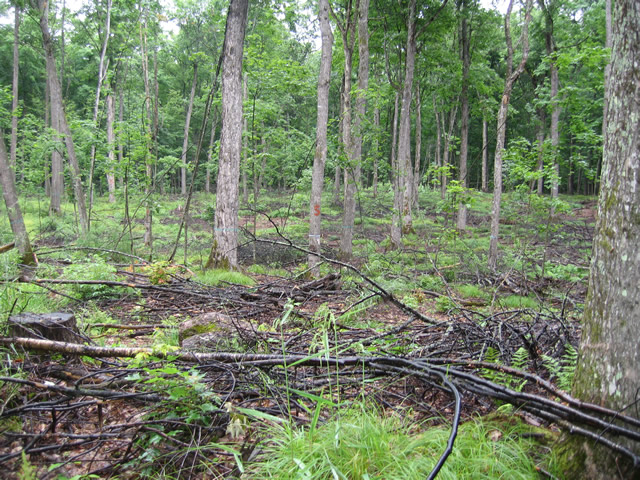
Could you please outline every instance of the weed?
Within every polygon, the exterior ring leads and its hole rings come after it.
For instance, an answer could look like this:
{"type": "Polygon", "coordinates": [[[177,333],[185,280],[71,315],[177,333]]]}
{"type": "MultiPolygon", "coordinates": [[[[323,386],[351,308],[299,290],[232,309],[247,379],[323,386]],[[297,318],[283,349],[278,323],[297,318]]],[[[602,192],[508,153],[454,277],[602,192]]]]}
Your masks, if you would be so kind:
{"type": "Polygon", "coordinates": [[[197,274],[196,279],[201,283],[212,286],[217,286],[222,283],[243,285],[248,286],[254,285],[255,281],[250,277],[240,272],[217,269],[213,269],[211,270],[206,270],[197,274]]]}

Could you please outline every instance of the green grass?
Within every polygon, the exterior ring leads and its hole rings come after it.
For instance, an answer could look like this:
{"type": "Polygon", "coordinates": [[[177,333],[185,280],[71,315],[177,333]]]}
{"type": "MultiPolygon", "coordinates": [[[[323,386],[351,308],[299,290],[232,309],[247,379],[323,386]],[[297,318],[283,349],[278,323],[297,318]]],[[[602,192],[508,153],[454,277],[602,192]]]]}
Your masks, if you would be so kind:
{"type": "Polygon", "coordinates": [[[240,272],[217,269],[206,270],[197,274],[196,279],[200,282],[212,286],[217,286],[223,283],[228,283],[249,286],[255,285],[255,281],[250,277],[240,272]]]}
{"type": "Polygon", "coordinates": [[[511,295],[499,299],[499,303],[503,308],[510,309],[522,309],[520,308],[538,309],[540,305],[537,299],[529,297],[517,295],[511,295]]]}
{"type": "MultiPolygon", "coordinates": [[[[411,422],[410,415],[400,417],[395,414],[377,412],[359,405],[315,429],[304,429],[287,424],[271,426],[265,433],[266,438],[259,461],[246,466],[248,478],[285,480],[294,479],[318,480],[335,479],[404,480],[423,479],[430,473],[446,446],[451,430],[446,427],[435,427],[417,433],[421,426],[411,422]]],[[[532,456],[541,447],[525,435],[533,430],[514,417],[507,419],[495,418],[476,419],[461,425],[453,450],[437,478],[446,480],[463,479],[539,479],[539,474],[532,456]]]]}
{"type": "Polygon", "coordinates": [[[486,292],[476,285],[466,284],[461,285],[456,285],[455,289],[461,297],[466,298],[485,298],[488,296],[486,292]]]}

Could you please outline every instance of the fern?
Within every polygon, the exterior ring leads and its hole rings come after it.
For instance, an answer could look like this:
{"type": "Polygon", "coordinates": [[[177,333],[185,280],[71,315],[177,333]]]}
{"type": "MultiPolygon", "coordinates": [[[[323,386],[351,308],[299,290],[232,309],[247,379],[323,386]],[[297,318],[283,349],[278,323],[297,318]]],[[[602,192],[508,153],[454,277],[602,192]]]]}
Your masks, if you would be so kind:
{"type": "MultiPolygon", "coordinates": [[[[521,380],[505,373],[485,368],[481,370],[481,375],[493,382],[506,386],[508,388],[513,389],[519,392],[523,389],[527,382],[526,380],[521,380]]],[[[513,354],[510,366],[518,370],[524,370],[529,360],[529,352],[523,347],[521,347],[513,354]]],[[[500,352],[492,347],[488,347],[483,360],[486,362],[501,365],[500,352]]]]}
{"type": "Polygon", "coordinates": [[[570,344],[565,344],[565,351],[560,360],[546,355],[542,355],[543,364],[550,374],[552,381],[555,377],[558,388],[565,391],[570,391],[571,389],[575,372],[577,363],[578,353],[576,349],[570,344]]]}

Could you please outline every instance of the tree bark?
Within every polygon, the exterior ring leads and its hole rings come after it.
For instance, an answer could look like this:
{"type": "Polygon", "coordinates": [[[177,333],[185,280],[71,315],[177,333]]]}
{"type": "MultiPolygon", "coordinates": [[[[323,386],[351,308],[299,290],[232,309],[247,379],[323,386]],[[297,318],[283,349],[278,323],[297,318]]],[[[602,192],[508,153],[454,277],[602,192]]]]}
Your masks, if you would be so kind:
{"type": "Polygon", "coordinates": [[[486,118],[483,114],[482,129],[482,176],[481,180],[482,184],[482,191],[486,193],[488,192],[488,123],[486,118]]]}
{"type": "Polygon", "coordinates": [[[375,131],[372,149],[373,157],[373,178],[372,182],[373,192],[373,197],[376,198],[378,191],[378,166],[380,149],[379,142],[380,120],[380,110],[379,106],[376,106],[374,112],[374,129],[375,131]]]}
{"type": "Polygon", "coordinates": [[[399,171],[397,149],[398,125],[400,102],[400,93],[396,89],[394,101],[394,109],[393,116],[390,160],[391,166],[391,182],[394,195],[394,199],[390,235],[391,239],[391,243],[394,248],[402,248],[402,219],[401,215],[402,201],[402,197],[399,193],[400,189],[399,178],[399,171]]]}
{"type": "Polygon", "coordinates": [[[219,168],[217,182],[217,197],[215,219],[214,241],[207,267],[215,266],[223,268],[237,268],[238,222],[238,195],[239,171],[242,142],[242,118],[243,114],[242,95],[242,70],[243,50],[248,10],[248,0],[232,0],[228,12],[223,53],[222,92],[222,125],[220,145],[219,168]]]}
{"type": "Polygon", "coordinates": [[[14,32],[13,55],[12,88],[12,106],[10,152],[9,166],[11,167],[11,173],[15,185],[16,173],[17,149],[18,117],[18,99],[19,77],[19,29],[21,21],[20,8],[17,4],[14,7],[14,32]]]}
{"type": "Polygon", "coordinates": [[[147,121],[145,122],[146,130],[144,133],[147,139],[147,145],[145,149],[145,167],[146,179],[145,192],[146,200],[144,226],[145,224],[145,232],[143,238],[144,245],[149,248],[149,255],[152,259],[153,251],[153,215],[151,207],[151,196],[153,184],[153,161],[151,153],[152,136],[153,134],[152,129],[148,122],[152,116],[151,99],[151,92],[149,78],[147,32],[148,27],[147,23],[148,11],[144,10],[141,14],[142,20],[139,27],[143,81],[145,93],[145,110],[147,121]]]}
{"type": "Polygon", "coordinates": [[[420,87],[418,85],[416,89],[415,114],[415,151],[413,173],[412,177],[413,181],[411,191],[411,204],[412,208],[418,208],[418,200],[419,188],[421,181],[420,171],[421,167],[422,131],[421,102],[420,87]]]}
{"type": "Polygon", "coordinates": [[[341,99],[342,109],[342,145],[347,162],[344,171],[344,180],[343,215],[342,230],[340,238],[340,257],[349,258],[352,253],[352,243],[355,212],[356,192],[357,188],[356,181],[356,169],[358,160],[355,156],[354,145],[352,134],[352,115],[351,96],[353,61],[353,54],[355,42],[355,33],[357,9],[353,6],[354,0],[347,0],[342,23],[332,11],[334,19],[342,37],[344,60],[344,68],[343,85],[341,99]]]}
{"type": "MultiPolygon", "coordinates": [[[[462,82],[460,98],[461,102],[461,137],[459,167],[459,178],[460,184],[465,190],[468,186],[467,158],[468,154],[469,118],[469,103],[468,92],[469,88],[470,54],[470,26],[466,17],[467,13],[467,5],[466,1],[462,1],[461,20],[461,30],[460,34],[461,42],[461,53],[463,69],[462,74],[462,82]]],[[[460,232],[466,229],[467,219],[467,204],[463,201],[459,203],[457,222],[457,228],[460,232]]]]}
{"type": "MultiPolygon", "coordinates": [[[[640,338],[637,333],[640,328],[640,269],[640,190],[637,183],[640,178],[640,128],[637,120],[640,115],[640,85],[637,74],[637,61],[640,56],[640,3],[636,0],[617,0],[615,5],[612,54],[605,95],[609,106],[607,111],[602,179],[587,298],[585,305],[580,355],[574,383],[574,393],[580,398],[640,418],[637,404],[640,381],[640,338]]],[[[626,459],[590,442],[576,440],[578,447],[571,473],[586,479],[640,478],[640,467],[633,468],[626,459]]],[[[636,454],[640,454],[640,445],[629,442],[626,446],[636,454]]]]}
{"type": "Polygon", "coordinates": [[[513,71],[513,57],[514,51],[511,38],[511,14],[514,0],[510,0],[505,17],[505,36],[507,47],[507,66],[504,90],[499,108],[497,122],[496,147],[494,161],[494,185],[491,220],[490,246],[488,256],[488,265],[490,269],[495,270],[497,263],[500,212],[502,189],[502,158],[505,144],[507,116],[510,97],[515,82],[524,70],[528,57],[529,51],[528,28],[531,18],[532,0],[527,0],[524,23],[523,23],[520,41],[522,45],[522,58],[517,68],[513,71]]]}
{"type": "Polygon", "coordinates": [[[193,69],[193,75],[189,101],[186,114],[182,150],[181,159],[182,163],[181,172],[181,193],[183,196],[187,194],[187,166],[188,160],[187,156],[189,143],[189,137],[190,123],[192,114],[196,88],[197,84],[197,78],[198,64],[194,62],[193,69]]]}
{"type": "Polygon", "coordinates": [[[14,242],[19,252],[20,256],[19,260],[21,264],[30,266],[38,264],[36,258],[31,246],[19,203],[13,175],[9,163],[2,129],[0,129],[0,184],[2,187],[3,196],[12,231],[14,235],[14,242]]]}
{"type": "MultiPolygon", "coordinates": [[[[320,253],[321,243],[321,219],[322,193],[324,181],[324,172],[327,154],[327,138],[330,82],[331,70],[333,35],[329,19],[329,5],[328,0],[319,0],[319,10],[318,15],[321,33],[321,52],[320,69],[318,77],[317,108],[316,137],[316,146],[312,174],[312,182],[310,204],[309,239],[309,250],[320,253]]],[[[318,265],[320,258],[314,255],[308,255],[308,265],[313,276],[318,276],[318,265]]]]}
{"type": "Polygon", "coordinates": [[[70,165],[73,186],[78,211],[80,231],[84,235],[88,232],[89,224],[80,169],[76,155],[72,135],[65,115],[62,98],[62,89],[58,78],[53,44],[48,25],[48,2],[44,0],[37,0],[40,11],[40,26],[46,58],[47,79],[50,90],[52,114],[52,121],[56,130],[63,136],[70,165]]]}
{"type": "Polygon", "coordinates": [[[112,93],[110,91],[106,97],[106,107],[107,115],[106,122],[108,155],[107,166],[107,171],[106,175],[109,199],[109,203],[115,203],[115,175],[114,173],[116,160],[115,156],[116,142],[114,126],[115,122],[115,99],[112,93]]]}

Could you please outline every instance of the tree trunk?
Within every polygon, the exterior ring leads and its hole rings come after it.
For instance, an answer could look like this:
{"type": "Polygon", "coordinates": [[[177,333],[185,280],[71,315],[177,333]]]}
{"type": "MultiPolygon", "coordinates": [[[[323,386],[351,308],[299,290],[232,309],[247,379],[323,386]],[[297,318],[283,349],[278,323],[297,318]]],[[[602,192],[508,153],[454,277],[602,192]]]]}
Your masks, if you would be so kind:
{"type": "Polygon", "coordinates": [[[539,122],[537,135],[538,151],[537,169],[540,176],[537,181],[537,194],[542,196],[544,185],[544,178],[543,174],[544,168],[544,144],[545,136],[546,116],[546,112],[544,108],[540,108],[538,111],[539,122]]]}
{"type": "Polygon", "coordinates": [[[380,108],[376,105],[374,112],[374,129],[375,131],[372,149],[373,157],[373,179],[372,183],[373,191],[373,197],[376,198],[378,191],[378,165],[380,149],[379,142],[380,120],[380,108]]]}
{"type": "Polygon", "coordinates": [[[232,0],[229,7],[226,24],[223,58],[222,87],[222,125],[220,145],[219,168],[217,182],[217,197],[215,219],[214,241],[209,259],[207,263],[207,267],[237,268],[238,220],[238,196],[239,170],[242,142],[242,118],[243,114],[242,95],[242,69],[243,51],[248,9],[248,0],[232,0]]]}
{"type": "Polygon", "coordinates": [[[18,116],[18,104],[19,70],[19,29],[21,17],[20,16],[20,7],[16,4],[14,7],[14,32],[13,55],[12,93],[12,108],[11,129],[9,166],[15,185],[16,173],[17,148],[18,116]]]}
{"type": "MultiPolygon", "coordinates": [[[[329,5],[328,0],[319,0],[319,9],[318,16],[320,24],[322,46],[321,51],[320,69],[318,77],[316,143],[312,175],[312,182],[310,204],[309,239],[309,249],[314,252],[320,252],[321,244],[321,203],[324,180],[324,171],[327,154],[327,140],[329,96],[332,54],[333,36],[329,19],[329,5]]],[[[320,261],[319,257],[309,254],[308,265],[313,276],[318,276],[317,266],[320,261]]]]}
{"type": "MultiPolygon", "coordinates": [[[[470,35],[468,21],[466,17],[467,13],[467,6],[465,1],[463,1],[461,14],[463,15],[461,22],[461,53],[463,68],[462,76],[461,99],[461,142],[460,147],[459,178],[460,184],[465,190],[468,186],[467,160],[468,154],[469,114],[469,100],[468,96],[470,63],[470,35]]],[[[462,231],[466,229],[467,219],[467,210],[466,201],[459,202],[457,222],[457,230],[462,231]]]]}
{"type": "Polygon", "coordinates": [[[14,242],[20,255],[20,264],[32,266],[37,264],[37,262],[31,246],[22,215],[19,203],[12,170],[9,164],[2,128],[0,130],[0,183],[10,224],[14,237],[14,242]]]}
{"type": "Polygon", "coordinates": [[[115,122],[115,99],[112,93],[108,92],[106,99],[106,105],[107,115],[106,122],[108,155],[107,166],[107,172],[106,174],[109,198],[109,203],[115,203],[115,175],[114,173],[116,160],[115,155],[116,142],[114,126],[115,122]]]}
{"type": "Polygon", "coordinates": [[[401,212],[402,204],[401,202],[402,198],[399,192],[400,188],[399,181],[399,172],[397,150],[397,140],[398,124],[400,101],[400,94],[397,90],[395,94],[392,130],[391,147],[391,182],[394,195],[394,199],[390,234],[391,238],[391,243],[394,248],[402,248],[402,221],[401,212]]]}
{"type": "Polygon", "coordinates": [[[187,194],[187,166],[188,160],[187,156],[189,143],[189,137],[190,123],[192,114],[196,88],[197,84],[197,78],[198,64],[194,62],[193,69],[193,76],[189,101],[185,121],[184,133],[181,160],[183,165],[181,168],[181,193],[183,196],[187,194]]]}
{"type": "Polygon", "coordinates": [[[485,115],[484,117],[483,115],[482,130],[482,191],[486,193],[488,192],[488,127],[488,123],[485,115]]]}
{"type": "Polygon", "coordinates": [[[144,245],[150,250],[149,258],[151,259],[153,254],[153,226],[152,219],[153,215],[151,207],[151,198],[153,182],[153,161],[151,153],[152,134],[152,130],[147,120],[152,116],[151,101],[151,91],[149,81],[148,52],[147,41],[147,21],[148,11],[141,12],[142,22],[139,27],[141,51],[141,59],[143,79],[146,100],[145,105],[145,111],[147,119],[145,123],[147,130],[145,133],[147,140],[147,145],[145,149],[145,166],[146,180],[145,191],[146,201],[144,225],[145,225],[145,232],[143,238],[144,245]]]}
{"type": "Polygon", "coordinates": [[[88,231],[89,225],[80,169],[75,152],[75,149],[70,129],[67,122],[62,100],[62,89],[58,78],[54,53],[54,48],[48,25],[48,2],[45,0],[38,0],[41,17],[40,18],[40,27],[43,39],[43,44],[46,56],[47,81],[49,82],[52,110],[52,122],[55,122],[54,127],[60,134],[64,136],[64,141],[71,169],[72,180],[79,218],[80,231],[84,236],[88,231]]]}
{"type": "MultiPolygon", "coordinates": [[[[454,102],[455,105],[449,113],[449,123],[448,130],[445,130],[444,149],[442,159],[442,167],[443,167],[441,183],[441,198],[445,199],[446,195],[446,191],[448,183],[449,171],[448,167],[449,163],[451,140],[453,137],[453,132],[457,118],[458,100],[457,98],[454,102]]],[[[443,113],[441,116],[444,122],[445,115],[443,113]]],[[[443,125],[443,131],[444,129],[444,123],[443,125]]]]}
{"type": "Polygon", "coordinates": [[[342,108],[342,143],[347,163],[344,170],[344,177],[343,220],[340,241],[340,254],[342,258],[349,258],[352,253],[352,242],[356,200],[355,196],[357,188],[355,174],[357,160],[355,156],[352,134],[352,118],[351,97],[353,58],[353,53],[355,41],[355,17],[356,13],[349,1],[344,16],[344,24],[335,18],[337,26],[340,30],[342,37],[344,59],[344,67],[343,86],[341,98],[342,108]]]}
{"type": "Polygon", "coordinates": [[[398,137],[398,179],[397,183],[398,189],[394,194],[400,196],[398,203],[401,209],[401,232],[405,234],[413,231],[412,221],[411,200],[412,171],[411,158],[411,108],[413,84],[417,48],[416,15],[416,0],[409,0],[409,15],[407,23],[407,36],[405,66],[405,73],[402,93],[398,137]]]}
{"type": "Polygon", "coordinates": [[[416,89],[416,94],[415,109],[416,113],[415,124],[415,147],[414,168],[412,177],[413,181],[411,192],[412,196],[411,202],[412,208],[418,208],[418,196],[421,179],[420,171],[421,167],[422,130],[421,101],[419,84],[416,89]]]}
{"type": "MultiPolygon", "coordinates": [[[[243,138],[242,161],[241,172],[242,170],[242,188],[243,204],[248,206],[248,186],[247,175],[249,156],[249,148],[248,141],[249,137],[248,124],[248,119],[244,116],[243,123],[243,138]]],[[[243,80],[243,102],[246,102],[248,98],[248,77],[245,73],[243,80]]]]}
{"type": "MultiPolygon", "coordinates": [[[[368,22],[369,0],[359,0],[357,13],[359,58],[358,71],[358,84],[356,96],[355,117],[353,121],[353,128],[350,132],[350,153],[349,164],[346,170],[345,181],[346,187],[345,191],[343,227],[340,250],[343,258],[349,258],[352,254],[353,231],[355,222],[356,200],[356,193],[361,184],[362,149],[363,139],[362,123],[366,112],[366,92],[368,88],[369,74],[369,41],[368,22]]],[[[351,29],[351,39],[355,33],[351,29]]],[[[351,51],[353,51],[353,41],[351,41],[351,51]]],[[[345,112],[349,105],[345,104],[345,112]]],[[[349,97],[350,92],[346,92],[349,97]]],[[[352,62],[351,55],[349,59],[352,62]]]]}
{"type": "MultiPolygon", "coordinates": [[[[609,106],[607,111],[602,178],[588,292],[585,307],[580,355],[574,383],[574,393],[583,400],[617,410],[636,418],[640,418],[637,406],[640,377],[640,339],[638,332],[640,325],[640,255],[640,190],[637,185],[640,174],[640,129],[637,120],[640,115],[640,84],[637,79],[637,60],[640,56],[640,3],[636,0],[617,0],[615,5],[612,54],[605,95],[609,106]]],[[[576,438],[577,452],[570,467],[572,476],[588,479],[623,479],[640,478],[640,466],[633,468],[629,459],[588,441],[576,438]]],[[[629,440],[623,445],[636,454],[640,455],[640,445],[629,440]]]]}
{"type": "Polygon", "coordinates": [[[207,154],[207,163],[205,181],[205,192],[209,194],[211,193],[210,177],[211,175],[211,164],[213,160],[213,151],[215,143],[215,133],[217,128],[218,120],[218,111],[216,106],[214,112],[211,129],[210,136],[209,146],[207,154]]]}
{"type": "Polygon", "coordinates": [[[441,182],[441,177],[440,168],[442,167],[441,148],[441,135],[442,137],[441,128],[440,117],[441,115],[438,111],[435,96],[434,94],[433,100],[434,114],[436,129],[436,145],[435,154],[436,172],[437,172],[434,176],[434,187],[441,182]],[[435,178],[437,178],[437,182],[436,184],[435,178]]]}
{"type": "Polygon", "coordinates": [[[528,28],[531,18],[532,0],[527,0],[525,17],[520,40],[522,47],[522,57],[517,69],[513,71],[513,47],[511,38],[510,21],[511,12],[513,7],[513,0],[510,0],[505,17],[505,35],[507,47],[507,67],[504,90],[499,108],[497,122],[496,147],[494,161],[494,183],[491,222],[490,247],[488,257],[488,265],[490,269],[495,270],[497,263],[500,208],[502,189],[502,159],[505,142],[508,107],[513,86],[515,82],[524,70],[529,52],[528,28]]]}

